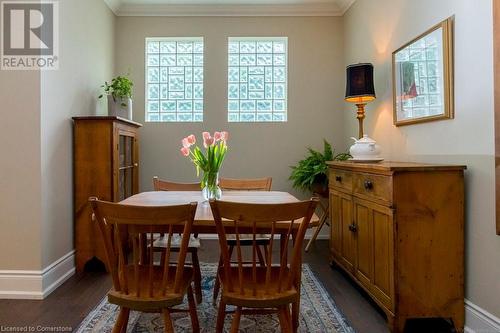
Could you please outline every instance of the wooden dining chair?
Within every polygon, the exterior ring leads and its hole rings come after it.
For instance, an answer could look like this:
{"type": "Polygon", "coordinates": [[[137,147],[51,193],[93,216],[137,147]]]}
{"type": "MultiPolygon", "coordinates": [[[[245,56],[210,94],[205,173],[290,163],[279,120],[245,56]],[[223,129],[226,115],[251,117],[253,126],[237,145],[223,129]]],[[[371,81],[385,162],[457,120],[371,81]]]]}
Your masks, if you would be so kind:
{"type": "Polygon", "coordinates": [[[222,190],[250,190],[267,191],[271,191],[272,181],[272,177],[264,177],[266,178],[244,179],[220,178],[219,181],[219,185],[222,190]]]}
{"type": "Polygon", "coordinates": [[[230,332],[234,333],[238,332],[241,315],[248,313],[262,313],[277,312],[282,332],[291,332],[295,330],[292,318],[299,318],[300,289],[302,258],[301,253],[304,236],[315,210],[318,199],[314,198],[308,201],[302,201],[294,203],[272,204],[253,204],[218,201],[211,200],[210,203],[219,238],[219,243],[223,260],[221,269],[218,277],[221,283],[221,298],[219,304],[216,328],[217,333],[223,332],[223,327],[227,305],[232,305],[236,307],[233,318],[230,332]],[[270,238],[270,248],[264,266],[258,265],[256,234],[262,229],[271,231],[270,238]],[[286,223],[285,232],[281,233],[283,248],[279,265],[272,265],[272,253],[273,241],[277,232],[277,223],[286,223]],[[252,244],[250,264],[244,264],[239,231],[246,233],[252,230],[252,244]],[[227,233],[234,233],[236,237],[236,243],[237,263],[231,262],[227,240],[227,233]],[[293,248],[289,258],[288,254],[288,243],[291,236],[293,237],[293,248]]]}
{"type": "Polygon", "coordinates": [[[201,191],[201,188],[200,183],[184,183],[172,182],[164,180],[158,179],[160,178],[156,176],[154,177],[153,178],[153,182],[154,190],[157,191],[201,191]]]}
{"type": "MultiPolygon", "coordinates": [[[[222,190],[251,191],[270,191],[272,184],[272,177],[264,177],[266,178],[243,179],[221,178],[220,177],[219,184],[222,190]]],[[[269,241],[269,235],[258,235],[256,239],[258,245],[257,249],[257,253],[260,265],[264,266],[265,259],[267,256],[269,241]],[[263,248],[264,256],[262,252],[261,246],[263,248]]],[[[220,284],[217,277],[214,284],[213,297],[213,303],[215,306],[219,294],[220,284]]],[[[252,239],[247,235],[241,235],[240,241],[240,245],[248,247],[252,245],[252,239]]],[[[231,258],[236,244],[234,237],[228,235],[227,240],[229,247],[229,252],[231,258]]],[[[219,272],[222,261],[222,257],[220,255],[218,271],[219,272]]]]}
{"type": "Polygon", "coordinates": [[[109,269],[112,277],[113,287],[108,294],[108,301],[119,306],[120,310],[118,317],[113,329],[113,333],[126,332],[130,310],[146,312],[155,312],[162,313],[165,323],[165,332],[173,333],[173,325],[170,313],[176,311],[189,311],[194,332],[199,332],[199,326],[195,303],[191,284],[193,280],[194,272],[192,267],[185,266],[185,260],[190,236],[197,205],[196,201],[189,204],[170,206],[136,206],[100,201],[96,198],[89,198],[90,204],[102,235],[109,269]],[[171,237],[178,230],[182,230],[182,239],[180,243],[180,249],[174,263],[171,265],[171,243],[167,242],[165,259],[157,265],[153,259],[153,233],[165,233],[171,237]],[[148,260],[144,261],[142,253],[145,249],[140,245],[145,238],[150,242],[148,260]],[[185,294],[188,298],[189,310],[172,309],[172,307],[182,304],[185,294]]]}
{"type": "MultiPolygon", "coordinates": [[[[191,256],[191,262],[185,264],[190,265],[194,268],[194,285],[196,300],[199,305],[202,301],[201,272],[198,254],[198,249],[200,248],[201,244],[197,234],[190,238],[188,248],[188,252],[191,256]]],[[[201,191],[200,183],[179,183],[162,180],[155,176],[153,180],[154,191],[201,191]]],[[[165,246],[169,239],[163,235],[159,235],[156,238],[153,246],[155,252],[161,252],[163,256],[165,253],[165,246]]],[[[171,251],[175,252],[179,252],[179,242],[180,236],[175,235],[171,242],[171,251]]]]}

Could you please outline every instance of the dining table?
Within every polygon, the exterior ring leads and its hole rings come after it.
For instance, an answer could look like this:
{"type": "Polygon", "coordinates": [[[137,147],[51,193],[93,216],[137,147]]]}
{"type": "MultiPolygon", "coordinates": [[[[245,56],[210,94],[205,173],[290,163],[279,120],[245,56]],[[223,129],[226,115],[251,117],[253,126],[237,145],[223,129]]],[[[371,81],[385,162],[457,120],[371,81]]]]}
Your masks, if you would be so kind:
{"type": "MultiPolygon", "coordinates": [[[[198,204],[192,228],[192,232],[198,234],[217,234],[216,228],[209,202],[203,198],[201,191],[152,191],[148,192],[142,192],[131,196],[121,201],[120,204],[143,206],[153,206],[176,205],[197,202],[198,204]]],[[[297,202],[300,200],[288,192],[276,191],[253,191],[224,191],[220,200],[224,201],[248,203],[270,204],[289,203],[297,202]]],[[[290,221],[276,222],[275,230],[277,234],[286,234],[290,226],[290,221]]],[[[311,228],[317,226],[319,222],[319,217],[315,213],[312,217],[308,227],[311,228]]],[[[270,229],[258,225],[257,233],[270,233],[270,229]]],[[[294,221],[293,228],[299,228],[299,221],[294,221]]]]}
{"type": "MultiPolygon", "coordinates": [[[[198,203],[192,229],[192,234],[217,234],[216,227],[209,202],[203,198],[201,191],[151,191],[149,192],[144,192],[133,195],[120,202],[122,204],[144,206],[158,206],[182,204],[193,202],[198,203]]],[[[250,191],[223,191],[221,201],[264,204],[273,204],[298,202],[299,200],[291,194],[287,192],[277,191],[250,191]]],[[[281,237],[287,235],[290,227],[291,221],[277,221],[275,224],[275,233],[280,235],[280,258],[282,258],[287,242],[286,237],[281,237]]],[[[261,234],[271,233],[271,227],[264,227],[260,224],[254,232],[261,234]]],[[[308,225],[309,228],[316,227],[319,222],[319,217],[314,213],[308,225]]],[[[299,221],[295,221],[292,225],[292,242],[300,225],[299,221]]],[[[225,228],[226,232],[231,233],[231,221],[227,221],[225,228]]],[[[299,325],[299,317],[293,318],[293,325],[297,329],[299,325]]],[[[293,306],[297,308],[295,313],[299,313],[300,303],[296,302],[293,306]]],[[[300,294],[301,278],[299,274],[297,283],[300,294]]],[[[244,228],[238,227],[239,232],[244,233],[244,228]]],[[[246,233],[253,233],[252,229],[249,227],[246,233]]]]}

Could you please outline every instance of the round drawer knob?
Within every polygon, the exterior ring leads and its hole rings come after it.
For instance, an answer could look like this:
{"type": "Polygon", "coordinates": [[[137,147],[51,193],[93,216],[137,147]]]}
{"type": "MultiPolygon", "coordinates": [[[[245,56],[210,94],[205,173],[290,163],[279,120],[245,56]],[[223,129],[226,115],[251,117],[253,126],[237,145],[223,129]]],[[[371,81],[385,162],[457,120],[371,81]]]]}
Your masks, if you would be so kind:
{"type": "Polygon", "coordinates": [[[342,177],[340,176],[336,176],[335,179],[337,182],[341,182],[342,181],[342,177]]]}
{"type": "Polygon", "coordinates": [[[368,180],[365,180],[364,185],[365,189],[367,190],[371,190],[373,189],[373,185],[372,181],[368,180]]]}

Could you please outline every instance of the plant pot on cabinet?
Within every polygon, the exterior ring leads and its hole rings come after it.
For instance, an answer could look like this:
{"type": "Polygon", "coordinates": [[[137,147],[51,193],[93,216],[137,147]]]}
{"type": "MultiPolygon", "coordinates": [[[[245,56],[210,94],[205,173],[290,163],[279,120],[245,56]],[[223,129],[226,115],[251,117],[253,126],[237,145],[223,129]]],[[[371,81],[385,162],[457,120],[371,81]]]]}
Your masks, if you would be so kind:
{"type": "Polygon", "coordinates": [[[317,194],[321,197],[324,198],[328,198],[329,196],[329,194],[328,183],[327,183],[321,182],[323,183],[313,183],[312,186],[312,192],[317,194]]]}
{"type": "Polygon", "coordinates": [[[115,116],[127,119],[132,120],[132,98],[114,97],[112,95],[108,95],[108,116],[115,116]]]}

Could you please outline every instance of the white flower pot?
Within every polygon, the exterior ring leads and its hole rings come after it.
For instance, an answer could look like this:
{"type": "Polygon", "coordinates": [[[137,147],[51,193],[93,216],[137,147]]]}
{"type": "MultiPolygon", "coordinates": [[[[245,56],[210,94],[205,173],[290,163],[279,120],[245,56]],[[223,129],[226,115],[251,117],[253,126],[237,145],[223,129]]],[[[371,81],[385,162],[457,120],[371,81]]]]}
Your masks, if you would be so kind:
{"type": "Polygon", "coordinates": [[[114,100],[112,95],[108,95],[108,116],[115,116],[132,120],[132,98],[121,98],[117,97],[114,100]]]}

